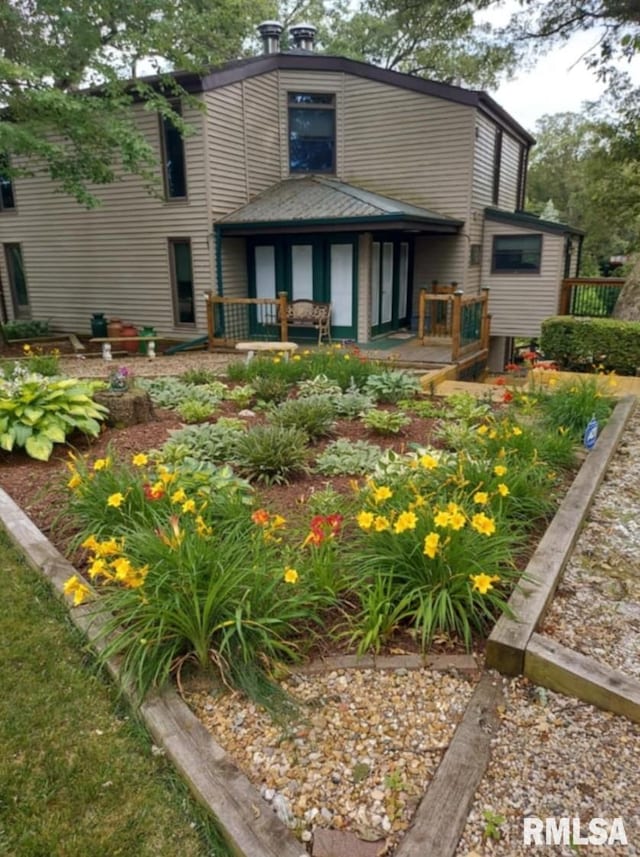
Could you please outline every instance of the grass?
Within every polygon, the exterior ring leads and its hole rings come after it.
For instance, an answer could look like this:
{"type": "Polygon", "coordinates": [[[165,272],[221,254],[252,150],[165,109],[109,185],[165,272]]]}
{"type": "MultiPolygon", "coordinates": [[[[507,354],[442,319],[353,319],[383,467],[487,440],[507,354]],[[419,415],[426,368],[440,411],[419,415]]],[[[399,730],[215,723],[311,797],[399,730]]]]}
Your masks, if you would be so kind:
{"type": "Polygon", "coordinates": [[[11,548],[4,532],[0,531],[0,549],[3,554],[3,609],[0,615],[0,761],[0,856],[5,857],[111,857],[135,855],[139,857],[230,857],[209,816],[192,799],[165,759],[152,753],[151,739],[118,697],[116,690],[93,666],[91,658],[83,652],[84,641],[47,584],[11,548]]]}

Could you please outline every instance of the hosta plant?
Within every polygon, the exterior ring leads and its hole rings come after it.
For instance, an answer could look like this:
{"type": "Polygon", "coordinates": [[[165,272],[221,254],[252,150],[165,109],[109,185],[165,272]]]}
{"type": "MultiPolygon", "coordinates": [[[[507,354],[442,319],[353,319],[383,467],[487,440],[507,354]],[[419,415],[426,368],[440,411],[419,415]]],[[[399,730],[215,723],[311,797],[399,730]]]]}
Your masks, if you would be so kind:
{"type": "Polygon", "coordinates": [[[339,438],[328,445],[324,451],[318,456],[314,469],[319,473],[330,476],[345,475],[361,475],[373,471],[381,455],[380,447],[365,441],[351,441],[345,438],[339,438]]]}
{"type": "Polygon", "coordinates": [[[166,464],[176,464],[188,459],[218,463],[230,461],[234,454],[235,444],[246,430],[245,424],[240,420],[233,421],[220,419],[215,423],[208,423],[197,426],[192,426],[171,432],[170,437],[165,443],[159,453],[159,459],[166,464]]]}
{"type": "Polygon", "coordinates": [[[205,421],[212,415],[214,408],[211,404],[199,401],[196,399],[189,398],[178,404],[177,411],[181,418],[187,423],[200,423],[205,421]]]}
{"type": "Polygon", "coordinates": [[[301,380],[297,385],[299,397],[305,397],[323,395],[335,397],[340,396],[342,392],[341,387],[337,384],[324,373],[320,373],[313,378],[301,380]]]}
{"type": "Polygon", "coordinates": [[[378,402],[396,403],[400,400],[412,397],[422,393],[420,381],[415,375],[403,370],[387,370],[373,375],[367,378],[364,388],[366,392],[375,397],[378,402]]]}
{"type": "Polygon", "coordinates": [[[64,443],[70,434],[77,430],[94,437],[100,433],[100,423],[108,414],[108,409],[92,400],[93,388],[91,384],[74,379],[49,378],[35,374],[17,365],[9,380],[0,380],[0,448],[10,452],[16,447],[23,447],[31,458],[47,461],[50,457],[55,443],[64,443]]]}
{"type": "Polygon", "coordinates": [[[363,424],[369,429],[377,434],[386,435],[397,434],[412,421],[406,414],[398,410],[387,411],[379,409],[372,409],[363,414],[362,419],[363,424]]]}

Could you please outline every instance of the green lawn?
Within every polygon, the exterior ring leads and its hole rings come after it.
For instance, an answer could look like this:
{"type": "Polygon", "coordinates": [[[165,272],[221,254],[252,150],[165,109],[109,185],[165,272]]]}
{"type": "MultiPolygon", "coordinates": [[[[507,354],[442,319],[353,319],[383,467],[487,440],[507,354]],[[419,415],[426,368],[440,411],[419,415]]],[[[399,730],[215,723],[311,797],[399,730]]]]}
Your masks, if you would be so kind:
{"type": "Polygon", "coordinates": [[[136,722],[109,682],[95,671],[91,657],[83,651],[83,641],[47,585],[10,547],[5,534],[0,531],[2,606],[0,613],[0,853],[4,857],[167,857],[229,857],[205,811],[193,802],[166,760],[153,754],[150,738],[136,722]]]}

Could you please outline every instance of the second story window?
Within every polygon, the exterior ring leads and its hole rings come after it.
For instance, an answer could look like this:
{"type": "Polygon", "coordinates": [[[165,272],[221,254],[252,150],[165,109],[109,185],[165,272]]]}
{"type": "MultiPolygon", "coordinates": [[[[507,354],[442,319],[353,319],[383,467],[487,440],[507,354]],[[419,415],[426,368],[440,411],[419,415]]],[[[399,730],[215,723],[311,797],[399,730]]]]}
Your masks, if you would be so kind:
{"type": "MultiPolygon", "coordinates": [[[[167,199],[182,199],[187,197],[186,174],[186,164],[183,138],[179,130],[165,117],[161,117],[162,154],[165,194],[167,199]]],[[[181,108],[179,102],[174,102],[171,106],[175,112],[181,115],[181,108]]]]}
{"type": "Polygon", "coordinates": [[[289,164],[290,172],[335,173],[335,98],[334,94],[316,93],[289,93],[288,100],[289,128],[289,164]]]}
{"type": "Polygon", "coordinates": [[[8,158],[4,155],[0,155],[0,211],[14,209],[15,207],[15,201],[12,180],[5,174],[8,167],[8,158]]]}

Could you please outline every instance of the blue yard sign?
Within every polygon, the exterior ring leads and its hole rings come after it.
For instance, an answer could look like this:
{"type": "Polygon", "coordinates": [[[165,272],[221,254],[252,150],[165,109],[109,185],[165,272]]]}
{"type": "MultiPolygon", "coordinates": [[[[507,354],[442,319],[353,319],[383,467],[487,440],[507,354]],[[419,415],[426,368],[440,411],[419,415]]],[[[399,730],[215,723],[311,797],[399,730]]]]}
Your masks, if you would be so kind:
{"type": "Polygon", "coordinates": [[[594,415],[587,425],[584,433],[583,442],[586,449],[591,450],[595,446],[598,435],[598,422],[594,415]]]}

